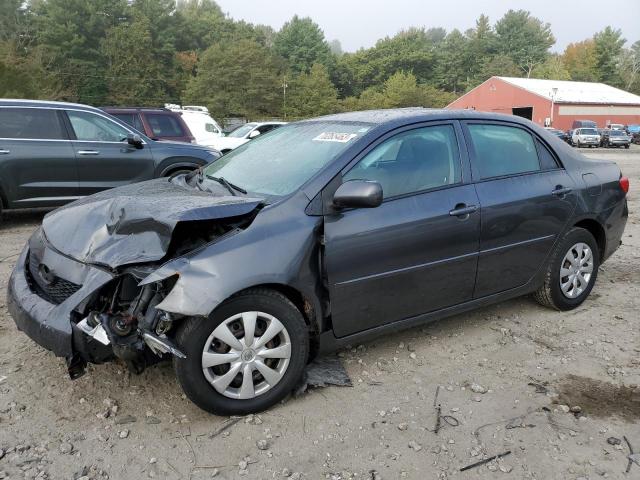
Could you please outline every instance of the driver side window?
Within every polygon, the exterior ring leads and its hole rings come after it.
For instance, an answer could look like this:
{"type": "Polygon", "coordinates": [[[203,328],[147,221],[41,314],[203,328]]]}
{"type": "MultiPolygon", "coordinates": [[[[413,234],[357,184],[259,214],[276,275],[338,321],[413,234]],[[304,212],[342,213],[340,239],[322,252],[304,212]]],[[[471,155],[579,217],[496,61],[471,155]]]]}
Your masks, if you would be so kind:
{"type": "Polygon", "coordinates": [[[103,117],[89,112],[73,111],[67,111],[67,114],[77,139],[81,141],[110,142],[121,142],[126,141],[129,132],[119,125],[103,117]]]}
{"type": "Polygon", "coordinates": [[[438,125],[403,132],[384,141],[370,152],[343,177],[343,181],[354,180],[365,180],[376,181],[382,185],[384,199],[454,184],[461,182],[461,172],[460,159],[455,131],[452,125],[438,125]]]}

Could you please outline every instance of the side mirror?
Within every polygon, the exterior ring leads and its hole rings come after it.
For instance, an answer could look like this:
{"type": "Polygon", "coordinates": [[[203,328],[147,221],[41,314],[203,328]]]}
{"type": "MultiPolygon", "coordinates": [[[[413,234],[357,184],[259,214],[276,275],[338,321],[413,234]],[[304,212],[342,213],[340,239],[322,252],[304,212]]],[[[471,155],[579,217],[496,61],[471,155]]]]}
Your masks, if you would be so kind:
{"type": "Polygon", "coordinates": [[[127,143],[132,146],[136,148],[142,148],[143,146],[143,142],[141,138],[138,134],[134,134],[130,133],[127,136],[127,143]]]}
{"type": "Polygon", "coordinates": [[[344,183],[335,191],[333,198],[333,205],[338,208],[374,208],[379,206],[383,200],[383,191],[381,186],[378,182],[361,180],[352,180],[344,183]]]}
{"type": "Polygon", "coordinates": [[[248,137],[250,139],[251,139],[255,138],[261,134],[261,132],[257,130],[252,130],[254,131],[251,131],[248,137]]]}

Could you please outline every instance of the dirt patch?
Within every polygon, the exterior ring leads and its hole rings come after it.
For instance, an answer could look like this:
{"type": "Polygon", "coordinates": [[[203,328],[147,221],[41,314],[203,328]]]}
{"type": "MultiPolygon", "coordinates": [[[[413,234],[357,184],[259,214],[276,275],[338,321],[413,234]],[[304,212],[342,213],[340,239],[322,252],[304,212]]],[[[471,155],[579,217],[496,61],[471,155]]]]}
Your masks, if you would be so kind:
{"type": "Polygon", "coordinates": [[[627,420],[633,420],[640,419],[640,386],[631,386],[619,385],[590,378],[573,375],[567,375],[557,387],[559,395],[559,403],[571,406],[580,406],[584,414],[597,417],[606,417],[617,416],[627,420]]]}

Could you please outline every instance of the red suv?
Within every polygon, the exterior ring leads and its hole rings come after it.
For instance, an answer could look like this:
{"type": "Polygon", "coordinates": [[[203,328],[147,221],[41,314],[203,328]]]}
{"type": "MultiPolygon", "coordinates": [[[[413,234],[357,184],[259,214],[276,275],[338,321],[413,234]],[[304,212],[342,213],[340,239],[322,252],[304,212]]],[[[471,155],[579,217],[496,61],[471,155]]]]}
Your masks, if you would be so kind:
{"type": "Polygon", "coordinates": [[[167,140],[191,143],[195,143],[195,138],[192,134],[179,113],[162,108],[124,107],[104,107],[101,109],[155,140],[167,140]]]}

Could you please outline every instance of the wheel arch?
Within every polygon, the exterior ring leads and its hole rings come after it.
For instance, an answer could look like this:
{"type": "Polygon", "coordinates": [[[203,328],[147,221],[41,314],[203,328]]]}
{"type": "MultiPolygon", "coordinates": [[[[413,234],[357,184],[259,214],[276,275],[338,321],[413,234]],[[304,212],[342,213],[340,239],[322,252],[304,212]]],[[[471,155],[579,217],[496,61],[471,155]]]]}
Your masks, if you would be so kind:
{"type": "Polygon", "coordinates": [[[604,257],[606,250],[606,244],[607,242],[605,229],[596,219],[592,218],[584,218],[574,223],[573,227],[583,228],[591,233],[594,237],[598,246],[601,262],[604,257]]]}
{"type": "Polygon", "coordinates": [[[309,362],[316,356],[319,349],[319,334],[323,331],[322,318],[322,314],[319,310],[319,303],[312,298],[293,286],[281,283],[264,283],[250,286],[239,291],[228,297],[231,298],[248,290],[263,289],[267,289],[275,291],[281,294],[291,301],[300,312],[304,320],[309,332],[310,345],[309,362]]]}
{"type": "Polygon", "coordinates": [[[201,159],[189,157],[172,157],[163,161],[157,169],[157,177],[163,177],[171,175],[175,171],[188,168],[191,169],[196,169],[206,164],[207,162],[201,159]]]}

